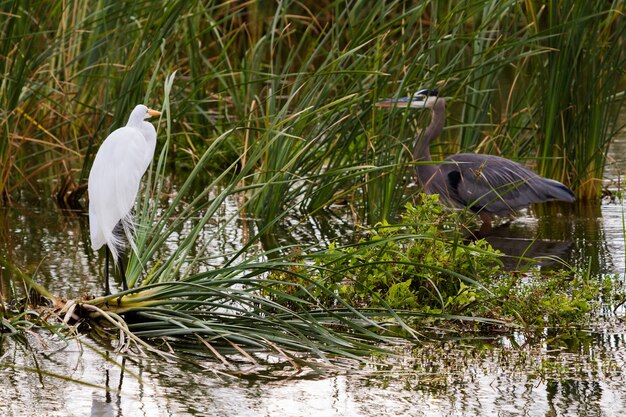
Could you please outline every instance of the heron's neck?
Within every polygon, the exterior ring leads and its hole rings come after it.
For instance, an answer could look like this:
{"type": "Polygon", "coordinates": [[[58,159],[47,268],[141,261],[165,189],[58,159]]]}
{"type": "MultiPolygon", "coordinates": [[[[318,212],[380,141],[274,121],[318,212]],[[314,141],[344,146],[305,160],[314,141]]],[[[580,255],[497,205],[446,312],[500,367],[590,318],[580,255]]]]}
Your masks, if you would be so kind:
{"type": "Polygon", "coordinates": [[[426,136],[428,132],[426,131],[420,131],[415,139],[415,143],[413,153],[413,157],[414,161],[432,161],[431,156],[429,148],[430,142],[426,136]]]}
{"type": "MultiPolygon", "coordinates": [[[[413,152],[413,157],[415,161],[424,161],[422,162],[432,161],[429,147],[432,140],[436,138],[442,133],[445,122],[445,102],[443,98],[439,98],[436,102],[433,108],[431,121],[429,125],[424,131],[417,135],[413,152]]],[[[424,188],[436,172],[437,165],[430,164],[416,165],[416,169],[417,179],[424,188]]]]}
{"type": "Polygon", "coordinates": [[[444,99],[439,98],[433,107],[431,121],[427,128],[416,137],[413,155],[415,161],[430,161],[431,157],[429,147],[432,140],[436,138],[442,133],[445,123],[445,106],[444,99]]]}

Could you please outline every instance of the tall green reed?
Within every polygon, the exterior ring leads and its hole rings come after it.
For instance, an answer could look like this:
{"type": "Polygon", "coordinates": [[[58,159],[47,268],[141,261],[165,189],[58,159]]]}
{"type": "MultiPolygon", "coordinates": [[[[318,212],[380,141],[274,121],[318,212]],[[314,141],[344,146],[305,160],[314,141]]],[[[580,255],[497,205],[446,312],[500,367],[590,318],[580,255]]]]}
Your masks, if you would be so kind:
{"type": "Polygon", "coordinates": [[[595,199],[600,197],[602,190],[601,182],[609,144],[622,127],[617,122],[624,103],[623,85],[626,63],[626,56],[621,45],[626,35],[626,26],[624,22],[625,3],[617,1],[610,2],[594,1],[585,2],[563,1],[543,3],[527,2],[527,18],[531,32],[546,33],[545,38],[538,41],[551,50],[540,61],[534,62],[531,67],[537,75],[530,86],[536,90],[532,95],[537,113],[538,134],[536,140],[538,150],[538,168],[540,173],[572,184],[578,198],[595,199]]]}
{"type": "MultiPolygon", "coordinates": [[[[179,86],[172,92],[173,130],[168,170],[188,173],[216,138],[229,131],[229,141],[219,141],[207,169],[217,173],[235,163],[238,169],[250,165],[242,184],[266,183],[249,191],[249,216],[267,224],[286,206],[297,206],[310,214],[340,199],[354,202],[364,222],[396,217],[407,197],[406,187],[411,181],[410,148],[416,121],[407,113],[388,116],[371,110],[371,103],[379,98],[409,94],[419,88],[437,86],[449,100],[449,127],[433,151],[439,157],[461,150],[489,152],[537,163],[542,173],[572,183],[582,196],[591,196],[584,186],[600,176],[606,144],[617,128],[613,123],[620,106],[603,105],[617,96],[622,75],[618,48],[608,48],[623,38],[619,2],[578,6],[573,1],[542,8],[534,2],[407,2],[327,1],[305,7],[297,1],[240,4],[198,0],[165,2],[66,3],[42,3],[32,8],[17,0],[2,3],[4,15],[2,46],[3,134],[9,141],[0,141],[3,189],[6,196],[41,178],[71,177],[84,182],[95,146],[114,128],[123,124],[129,109],[144,98],[152,83],[163,83],[167,71],[179,70],[179,86]],[[574,63],[580,67],[581,78],[602,91],[601,105],[576,120],[581,137],[552,147],[559,118],[580,95],[569,94],[563,69],[574,63]],[[566,44],[570,29],[576,30],[585,47],[566,44]],[[602,140],[603,146],[589,146],[589,136],[602,140]],[[597,46],[587,42],[595,32],[601,36],[597,46]],[[546,86],[558,84],[554,77],[563,77],[560,88],[546,86]],[[576,62],[577,50],[589,54],[576,62]]],[[[419,115],[420,124],[428,115],[419,115]]]]}

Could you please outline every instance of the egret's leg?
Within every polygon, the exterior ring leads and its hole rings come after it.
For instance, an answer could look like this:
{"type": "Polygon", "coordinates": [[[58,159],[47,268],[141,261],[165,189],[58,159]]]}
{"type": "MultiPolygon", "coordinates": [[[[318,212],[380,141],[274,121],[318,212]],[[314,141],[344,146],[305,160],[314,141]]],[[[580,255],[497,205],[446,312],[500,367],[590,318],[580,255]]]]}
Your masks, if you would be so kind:
{"type": "Polygon", "coordinates": [[[106,250],[105,265],[105,296],[107,296],[111,294],[110,290],[109,281],[109,260],[110,252],[108,246],[105,245],[106,250]]]}
{"type": "Polygon", "coordinates": [[[120,257],[119,262],[119,266],[122,277],[123,290],[128,290],[128,286],[125,271],[124,266],[124,262],[121,256],[120,257]]]}

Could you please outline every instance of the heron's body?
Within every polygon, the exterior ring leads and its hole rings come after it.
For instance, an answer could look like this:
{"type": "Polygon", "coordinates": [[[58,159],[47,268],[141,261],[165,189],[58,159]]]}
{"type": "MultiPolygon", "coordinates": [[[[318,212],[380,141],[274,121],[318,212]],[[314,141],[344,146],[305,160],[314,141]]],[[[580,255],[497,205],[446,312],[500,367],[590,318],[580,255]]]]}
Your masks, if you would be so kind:
{"type": "Polygon", "coordinates": [[[132,210],[139,188],[141,180],[153,157],[156,145],[156,131],[153,125],[143,119],[159,113],[139,104],[133,111],[126,126],[118,129],[111,133],[100,146],[93,163],[88,180],[90,233],[92,249],[97,250],[106,245],[110,251],[116,264],[123,244],[120,228],[124,233],[130,245],[134,246],[132,234],[133,227],[132,210]]]}
{"type": "Polygon", "coordinates": [[[563,201],[572,202],[574,197],[571,191],[560,182],[545,178],[515,162],[498,156],[466,153],[458,154],[445,158],[442,165],[417,165],[416,170],[417,177],[425,192],[432,194],[438,194],[451,205],[468,208],[477,213],[485,213],[499,215],[507,215],[526,207],[530,204],[551,201],[563,201]]]}
{"type": "Polygon", "coordinates": [[[466,207],[475,212],[480,214],[485,226],[490,227],[492,215],[508,215],[531,204],[552,201],[574,202],[574,195],[569,188],[557,181],[541,177],[529,169],[513,161],[498,156],[468,153],[458,154],[445,158],[442,164],[428,164],[432,160],[429,148],[430,142],[442,133],[445,122],[445,100],[437,96],[436,91],[422,90],[413,98],[380,102],[383,107],[400,104],[412,107],[432,108],[432,119],[425,131],[416,138],[413,155],[415,161],[427,163],[416,165],[416,177],[425,192],[431,194],[437,194],[449,204],[460,207],[466,207]]]}

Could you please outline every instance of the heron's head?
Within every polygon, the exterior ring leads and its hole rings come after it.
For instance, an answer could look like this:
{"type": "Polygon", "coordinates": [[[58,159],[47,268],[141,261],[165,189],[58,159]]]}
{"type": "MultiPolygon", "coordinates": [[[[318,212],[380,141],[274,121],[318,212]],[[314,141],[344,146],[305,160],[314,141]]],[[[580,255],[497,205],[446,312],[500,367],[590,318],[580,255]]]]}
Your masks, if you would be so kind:
{"type": "Polygon", "coordinates": [[[411,96],[398,99],[378,101],[374,104],[378,107],[396,107],[403,108],[407,107],[416,108],[432,108],[439,99],[437,89],[423,89],[418,91],[411,96]]]}

